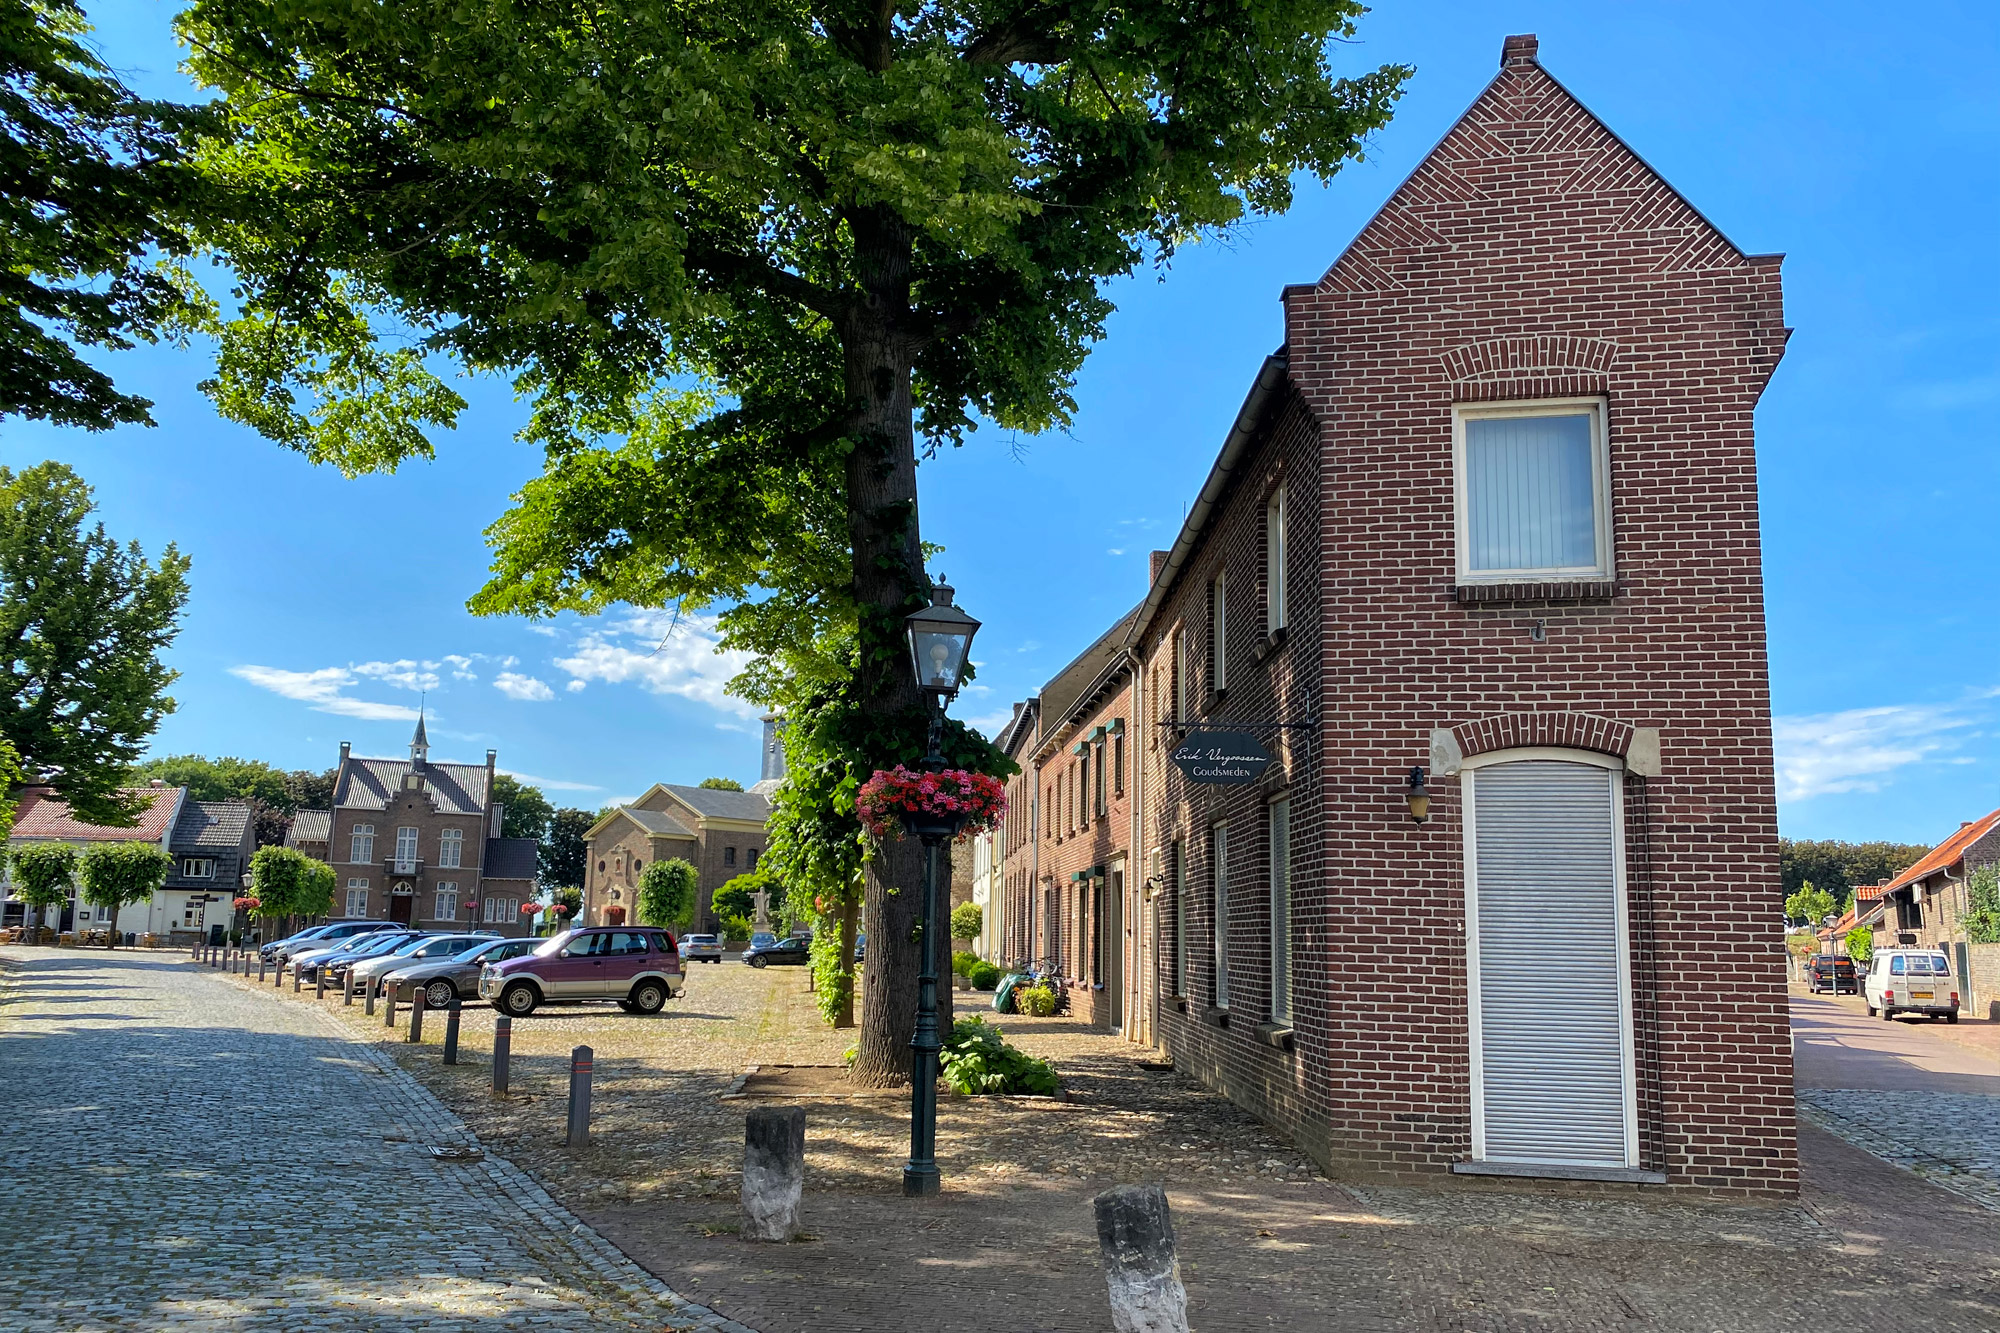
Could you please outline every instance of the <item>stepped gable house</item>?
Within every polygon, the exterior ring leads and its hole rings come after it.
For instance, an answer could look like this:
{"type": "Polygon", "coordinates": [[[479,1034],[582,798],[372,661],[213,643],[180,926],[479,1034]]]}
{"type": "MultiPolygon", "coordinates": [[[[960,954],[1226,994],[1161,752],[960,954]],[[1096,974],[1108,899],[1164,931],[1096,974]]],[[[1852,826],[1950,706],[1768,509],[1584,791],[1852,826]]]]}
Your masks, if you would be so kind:
{"type": "MultiPolygon", "coordinates": [[[[587,831],[588,859],[584,922],[602,924],[607,907],[622,906],[629,921],[635,916],[640,878],[646,866],[657,860],[677,858],[693,863],[698,873],[693,931],[713,931],[717,925],[711,902],[714,891],[732,878],[755,869],[768,844],[765,829],[772,807],[763,793],[657,783],[636,800],[610,810],[587,831]]],[[[774,741],[773,719],[766,719],[766,777],[774,785],[783,778],[781,746],[776,776],[772,776],[770,748],[774,741]]]]}
{"type": "Polygon", "coordinates": [[[1596,1179],[1771,1196],[1797,1188],[1752,413],[1786,346],[1777,255],[1744,254],[1547,72],[1526,35],[1506,39],[1499,74],[1319,281],[1283,292],[1285,344],[1265,362],[1130,632],[1145,713],[1142,815],[1159,966],[1158,1037],[1177,1065],[1288,1131],[1324,1164],[1403,1177],[1445,1172],[1596,1179]],[[1193,785],[1168,758],[1189,732],[1238,729],[1260,736],[1275,761],[1250,785],[1193,785]],[[1731,978],[1726,1011],[1686,980],[1718,972],[1731,978]],[[1422,823],[1407,800],[1413,767],[1431,797],[1422,823]]]}
{"type": "MultiPolygon", "coordinates": [[[[445,930],[477,925],[507,934],[526,933],[519,906],[535,896],[539,840],[501,837],[503,806],[491,799],[497,754],[489,749],[484,765],[430,761],[424,721],[419,717],[407,760],[355,756],[343,741],[327,829],[327,854],[336,874],[334,912],[340,919],[379,919],[445,930]]],[[[317,832],[317,820],[307,822],[308,832],[317,832]]]]}

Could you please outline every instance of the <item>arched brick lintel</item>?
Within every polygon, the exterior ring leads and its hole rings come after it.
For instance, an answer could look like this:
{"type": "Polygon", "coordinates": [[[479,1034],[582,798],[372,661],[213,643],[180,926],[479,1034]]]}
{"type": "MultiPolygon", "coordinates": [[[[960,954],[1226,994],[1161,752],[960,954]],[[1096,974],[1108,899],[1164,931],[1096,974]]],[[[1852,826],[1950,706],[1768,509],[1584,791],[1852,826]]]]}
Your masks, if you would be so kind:
{"type": "Polygon", "coordinates": [[[1562,711],[1547,711],[1497,715],[1456,725],[1451,729],[1462,755],[1466,757],[1498,750],[1533,747],[1581,749],[1624,758],[1631,748],[1635,729],[1631,724],[1592,714],[1562,711]]]}

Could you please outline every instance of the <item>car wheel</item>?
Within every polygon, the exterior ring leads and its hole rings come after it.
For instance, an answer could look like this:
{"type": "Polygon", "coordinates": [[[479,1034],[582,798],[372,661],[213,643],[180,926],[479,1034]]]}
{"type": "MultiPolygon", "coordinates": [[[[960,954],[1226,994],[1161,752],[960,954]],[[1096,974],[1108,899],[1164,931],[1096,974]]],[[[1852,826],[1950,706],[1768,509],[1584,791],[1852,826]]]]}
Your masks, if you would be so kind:
{"type": "Polygon", "coordinates": [[[615,1002],[619,1008],[627,1013],[635,1012],[632,1002],[628,999],[620,999],[615,1002]]]}
{"type": "Polygon", "coordinates": [[[750,966],[761,969],[768,965],[768,960],[761,956],[753,956],[746,960],[750,966]]]}
{"type": "Polygon", "coordinates": [[[428,1009],[447,1010],[457,997],[454,985],[447,979],[436,979],[425,986],[425,1002],[428,1009]]]}
{"type": "Polygon", "coordinates": [[[1884,1007],[1880,1014],[1881,1019],[1886,1022],[1892,1021],[1894,1016],[1893,1011],[1884,1007]]]}
{"type": "Polygon", "coordinates": [[[1866,1007],[1868,1016],[1873,1017],[1877,1015],[1877,1008],[1871,1005],[1866,1007]]]}
{"type": "Polygon", "coordinates": [[[627,1005],[632,1011],[645,1015],[657,1014],[663,1008],[668,996],[667,987],[656,981],[643,981],[634,986],[627,1005]]]}
{"type": "Polygon", "coordinates": [[[533,985],[526,982],[518,982],[505,988],[501,997],[501,1007],[509,1016],[520,1017],[530,1015],[539,1003],[541,998],[533,985]]]}
{"type": "Polygon", "coordinates": [[[1944,1016],[1948,1024],[1957,1024],[1959,1020],[1959,1016],[1957,1012],[1952,1012],[1945,1015],[1944,1016]]]}

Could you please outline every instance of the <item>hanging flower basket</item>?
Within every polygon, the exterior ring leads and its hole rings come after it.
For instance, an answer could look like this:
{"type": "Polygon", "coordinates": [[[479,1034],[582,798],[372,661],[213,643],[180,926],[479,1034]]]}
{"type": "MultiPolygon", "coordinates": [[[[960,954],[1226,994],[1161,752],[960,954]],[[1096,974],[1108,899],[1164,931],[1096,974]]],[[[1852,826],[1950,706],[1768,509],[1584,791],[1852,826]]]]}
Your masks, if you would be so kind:
{"type": "Polygon", "coordinates": [[[233,899],[233,906],[235,910],[240,912],[255,911],[261,906],[261,900],[253,896],[244,896],[233,899]]]}
{"type": "Polygon", "coordinates": [[[531,901],[522,904],[519,910],[524,916],[531,916],[539,914],[543,909],[543,904],[531,901]]]}
{"type": "Polygon", "coordinates": [[[621,905],[611,905],[606,908],[604,914],[606,924],[616,926],[624,923],[626,915],[626,909],[621,905]]]}
{"type": "Polygon", "coordinates": [[[966,836],[994,827],[1006,811],[1005,785],[992,776],[965,770],[949,770],[933,773],[898,766],[889,770],[877,770],[857,795],[857,813],[870,834],[881,840],[894,840],[909,836],[966,836]]]}

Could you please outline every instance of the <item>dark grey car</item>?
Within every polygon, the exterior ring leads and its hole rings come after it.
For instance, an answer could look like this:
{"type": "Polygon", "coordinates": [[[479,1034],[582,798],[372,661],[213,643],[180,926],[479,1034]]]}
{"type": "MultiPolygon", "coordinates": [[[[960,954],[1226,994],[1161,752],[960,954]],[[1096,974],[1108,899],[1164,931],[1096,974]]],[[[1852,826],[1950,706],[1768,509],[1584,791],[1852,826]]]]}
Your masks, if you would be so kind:
{"type": "Polygon", "coordinates": [[[454,997],[466,1000],[477,998],[481,969],[485,963],[519,957],[545,941],[537,938],[495,939],[452,957],[422,960],[388,971],[383,978],[384,988],[393,987],[398,995],[422,986],[427,1008],[446,1008],[454,997]]]}

